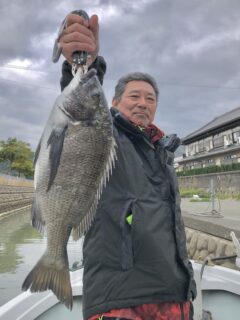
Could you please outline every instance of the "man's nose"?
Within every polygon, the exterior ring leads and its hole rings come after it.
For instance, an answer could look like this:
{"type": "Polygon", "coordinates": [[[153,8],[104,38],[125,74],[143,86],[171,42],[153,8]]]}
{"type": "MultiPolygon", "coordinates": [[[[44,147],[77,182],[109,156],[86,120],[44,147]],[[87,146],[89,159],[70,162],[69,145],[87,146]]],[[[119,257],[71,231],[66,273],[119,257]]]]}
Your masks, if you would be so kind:
{"type": "Polygon", "coordinates": [[[138,106],[142,108],[146,108],[147,106],[147,102],[144,96],[140,96],[142,97],[139,97],[138,104],[138,106]]]}

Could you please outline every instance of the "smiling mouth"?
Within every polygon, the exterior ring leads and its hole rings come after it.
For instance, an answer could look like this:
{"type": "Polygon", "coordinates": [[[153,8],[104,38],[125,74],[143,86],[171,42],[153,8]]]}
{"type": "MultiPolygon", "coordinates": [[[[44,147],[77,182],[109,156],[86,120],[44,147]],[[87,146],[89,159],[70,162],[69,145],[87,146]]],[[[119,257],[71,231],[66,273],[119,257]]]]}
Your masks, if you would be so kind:
{"type": "Polygon", "coordinates": [[[133,114],[136,116],[143,116],[148,118],[148,115],[145,113],[138,112],[133,114]]]}

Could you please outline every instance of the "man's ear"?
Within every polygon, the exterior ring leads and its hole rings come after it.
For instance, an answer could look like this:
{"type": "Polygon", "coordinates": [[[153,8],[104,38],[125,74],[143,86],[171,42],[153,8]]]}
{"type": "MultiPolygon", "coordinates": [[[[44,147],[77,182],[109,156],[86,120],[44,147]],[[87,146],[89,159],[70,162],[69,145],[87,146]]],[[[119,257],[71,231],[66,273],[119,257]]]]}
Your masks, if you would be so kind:
{"type": "Polygon", "coordinates": [[[112,106],[116,108],[118,104],[117,100],[114,98],[112,100],[112,106]]]}

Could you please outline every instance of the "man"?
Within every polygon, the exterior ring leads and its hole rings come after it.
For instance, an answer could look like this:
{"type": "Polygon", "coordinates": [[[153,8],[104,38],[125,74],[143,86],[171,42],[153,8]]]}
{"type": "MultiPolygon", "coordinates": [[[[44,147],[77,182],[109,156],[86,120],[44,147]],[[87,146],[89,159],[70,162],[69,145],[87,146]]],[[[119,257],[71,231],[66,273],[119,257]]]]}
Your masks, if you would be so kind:
{"type": "MultiPolygon", "coordinates": [[[[114,134],[117,144],[117,158],[115,167],[108,183],[101,197],[94,222],[85,237],[83,251],[84,266],[83,289],[83,309],[84,319],[90,320],[105,319],[159,320],[163,319],[176,320],[184,319],[189,320],[193,318],[189,315],[191,305],[190,300],[195,298],[196,292],[191,265],[187,257],[184,227],[181,216],[179,193],[175,173],[172,165],[173,159],[173,153],[179,144],[179,140],[175,135],[169,138],[163,137],[164,133],[153,124],[158,98],[158,88],[154,79],[148,74],[136,72],[121,78],[116,87],[111,109],[114,126],[114,134]]],[[[96,67],[101,83],[106,69],[104,59],[98,56],[98,19],[96,15],[92,16],[88,22],[78,15],[70,14],[67,20],[67,25],[60,40],[63,55],[69,60],[64,62],[61,82],[62,90],[72,78],[71,74],[72,52],[85,50],[90,53],[92,58],[89,68],[96,67]]]]}

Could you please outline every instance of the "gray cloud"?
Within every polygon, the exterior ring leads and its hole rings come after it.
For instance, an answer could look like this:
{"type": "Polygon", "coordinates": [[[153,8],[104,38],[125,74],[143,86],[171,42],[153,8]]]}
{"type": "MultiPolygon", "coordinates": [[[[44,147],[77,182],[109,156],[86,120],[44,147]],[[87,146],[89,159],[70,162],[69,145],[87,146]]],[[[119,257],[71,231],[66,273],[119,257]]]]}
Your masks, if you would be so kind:
{"type": "Polygon", "coordinates": [[[115,84],[120,76],[131,71],[140,70],[152,74],[160,85],[160,98],[155,123],[168,133],[175,132],[182,136],[186,135],[222,113],[239,106],[240,76],[240,21],[238,16],[240,5],[239,0],[214,0],[208,1],[194,0],[190,1],[186,0],[176,1],[171,0],[107,1],[67,1],[15,0],[11,1],[1,0],[0,7],[0,34],[2,35],[0,45],[0,66],[19,60],[28,60],[32,71],[22,71],[0,68],[0,106],[1,110],[0,127],[0,140],[15,136],[30,143],[35,148],[50,110],[59,91],[59,82],[61,71],[61,63],[55,64],[51,63],[52,46],[61,22],[68,12],[81,8],[92,14],[97,13],[100,19],[100,35],[101,45],[100,54],[104,56],[108,66],[103,87],[110,102],[115,84]]]}

